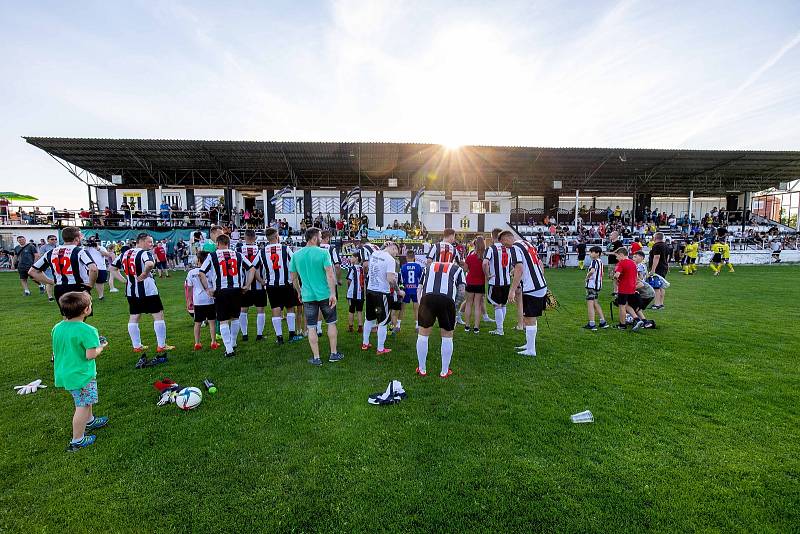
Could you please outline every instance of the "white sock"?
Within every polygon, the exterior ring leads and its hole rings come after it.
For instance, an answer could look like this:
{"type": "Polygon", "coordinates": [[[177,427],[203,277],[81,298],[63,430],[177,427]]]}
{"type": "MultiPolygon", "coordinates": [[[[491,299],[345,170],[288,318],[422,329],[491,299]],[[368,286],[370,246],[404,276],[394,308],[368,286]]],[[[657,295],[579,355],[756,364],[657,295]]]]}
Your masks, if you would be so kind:
{"type": "Polygon", "coordinates": [[[222,336],[224,345],[226,350],[226,353],[230,353],[234,351],[231,336],[231,328],[229,322],[222,322],[220,325],[220,332],[222,336]]]}
{"type": "Polygon", "coordinates": [[[166,323],[162,320],[160,321],[154,321],[153,325],[157,340],[157,343],[160,348],[166,345],[166,323]]]}
{"type": "Polygon", "coordinates": [[[418,329],[419,327],[419,325],[418,321],[415,321],[415,329],[418,329]]]}
{"type": "Polygon", "coordinates": [[[397,323],[396,329],[400,329],[402,320],[398,320],[397,323]]]}
{"type": "Polygon", "coordinates": [[[257,334],[258,336],[262,336],[264,331],[265,323],[265,313],[258,313],[257,316],[257,334]]]}
{"type": "Polygon", "coordinates": [[[495,319],[496,327],[497,331],[501,332],[505,331],[504,330],[505,307],[500,307],[495,309],[495,319]]]}
{"type": "Polygon", "coordinates": [[[418,363],[419,368],[422,373],[426,373],[426,364],[428,349],[428,336],[418,335],[416,346],[417,351],[418,363]]]}
{"type": "Polygon", "coordinates": [[[289,332],[296,332],[295,329],[296,324],[295,323],[295,313],[287,313],[286,318],[287,323],[289,332]]]}
{"type": "Polygon", "coordinates": [[[532,354],[536,354],[536,345],[537,325],[529,326],[525,325],[526,341],[526,351],[532,354]]]}
{"type": "Polygon", "coordinates": [[[240,329],[243,335],[248,335],[248,312],[240,312],[239,323],[240,329]]]}
{"type": "Polygon", "coordinates": [[[282,320],[280,316],[276,317],[272,317],[271,321],[277,337],[282,337],[282,320]]]}
{"type": "Polygon", "coordinates": [[[379,325],[377,335],[378,340],[377,343],[377,350],[380,351],[384,350],[385,346],[385,342],[387,335],[388,330],[386,325],[379,325]]]}
{"type": "Polygon", "coordinates": [[[240,327],[239,321],[235,320],[232,320],[230,325],[231,333],[231,341],[234,348],[237,346],[238,338],[240,327]]]}
{"type": "Polygon", "coordinates": [[[374,321],[367,320],[364,322],[363,329],[362,344],[365,345],[369,344],[370,336],[372,329],[374,325],[374,321]]]}
{"type": "Polygon", "coordinates": [[[318,335],[322,335],[323,331],[322,328],[322,324],[323,323],[319,322],[318,323],[316,326],[316,330],[318,335]]]}
{"type": "Polygon", "coordinates": [[[137,348],[142,345],[139,324],[137,323],[128,323],[128,332],[131,339],[133,348],[137,348]]]}
{"type": "Polygon", "coordinates": [[[453,351],[453,338],[442,337],[441,342],[442,340],[441,353],[442,359],[441,376],[446,375],[448,371],[453,351]]]}

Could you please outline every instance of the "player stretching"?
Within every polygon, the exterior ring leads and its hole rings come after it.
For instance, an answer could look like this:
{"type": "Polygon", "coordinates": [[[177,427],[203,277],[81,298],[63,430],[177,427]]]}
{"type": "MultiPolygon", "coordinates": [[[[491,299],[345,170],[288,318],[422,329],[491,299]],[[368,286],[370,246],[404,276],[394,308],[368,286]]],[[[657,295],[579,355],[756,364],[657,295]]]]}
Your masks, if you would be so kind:
{"type": "MultiPolygon", "coordinates": [[[[401,279],[404,287],[405,295],[402,301],[404,309],[405,305],[412,304],[415,321],[415,329],[419,330],[418,313],[419,306],[418,299],[418,287],[423,271],[423,267],[415,261],[415,255],[413,250],[409,250],[406,255],[407,262],[400,268],[401,279]]],[[[403,313],[402,310],[397,325],[398,330],[400,329],[403,313]]]]}
{"type": "Polygon", "coordinates": [[[216,238],[217,249],[206,258],[198,273],[198,277],[206,293],[214,299],[216,317],[220,325],[220,330],[226,350],[225,357],[234,357],[237,342],[239,326],[239,317],[242,299],[242,290],[249,291],[254,277],[252,266],[243,255],[230,249],[230,239],[228,235],[222,234],[216,238]],[[213,276],[213,285],[209,280],[213,276]]]}
{"type": "Polygon", "coordinates": [[[493,305],[495,310],[495,319],[496,329],[491,331],[490,334],[504,336],[504,322],[511,284],[510,265],[510,250],[500,241],[499,236],[504,232],[496,227],[492,232],[493,244],[487,248],[483,262],[483,269],[489,286],[488,295],[489,303],[493,305]]]}
{"type": "Polygon", "coordinates": [[[453,351],[453,334],[455,326],[456,309],[455,304],[459,293],[463,294],[465,289],[465,279],[463,270],[456,264],[447,262],[431,262],[425,270],[420,285],[422,292],[419,310],[419,331],[416,344],[418,361],[417,374],[424,377],[427,373],[426,364],[428,349],[428,339],[435,321],[439,324],[441,336],[441,353],[442,359],[440,377],[446,378],[452,375],[450,364],[453,351]]]}
{"type": "Polygon", "coordinates": [[[167,334],[164,318],[163,307],[155,281],[151,273],[157,263],[152,252],[153,244],[153,237],[146,233],[139,233],[136,239],[136,246],[126,251],[118,257],[112,266],[112,275],[121,281],[126,283],[126,294],[129,305],[129,316],[128,331],[132,344],[134,353],[141,355],[136,364],[136,368],[150,367],[167,361],[167,353],[176,347],[168,345],[166,340],[167,334]],[[157,340],[156,357],[148,361],[146,354],[147,346],[142,345],[139,322],[141,314],[151,314],[153,318],[153,326],[157,340]],[[124,276],[119,273],[124,272],[124,276]]]}
{"type": "MultiPolygon", "coordinates": [[[[265,323],[265,309],[267,302],[266,290],[257,280],[251,290],[244,293],[241,298],[241,308],[239,318],[239,326],[242,336],[242,341],[248,341],[248,309],[254,305],[257,309],[257,341],[262,340],[265,323]]],[[[256,267],[260,251],[256,242],[256,235],[254,230],[250,229],[245,231],[245,244],[241,246],[241,250],[238,250],[251,266],[256,267]]]]}
{"type": "Polygon", "coordinates": [[[509,302],[513,304],[517,296],[516,289],[520,286],[522,299],[523,317],[526,339],[526,344],[517,348],[520,355],[534,357],[536,356],[537,319],[544,312],[547,290],[547,285],[543,273],[543,267],[534,246],[523,239],[515,240],[512,232],[507,230],[502,232],[499,236],[499,240],[504,246],[509,247],[513,272],[513,277],[509,293],[509,302]]]}
{"type": "Polygon", "coordinates": [[[272,324],[276,334],[276,341],[279,345],[284,343],[282,327],[282,309],[287,309],[286,320],[289,332],[289,342],[296,342],[302,340],[301,336],[296,335],[296,316],[294,311],[300,302],[292,284],[292,276],[289,272],[289,265],[292,253],[289,247],[280,243],[278,232],[273,228],[268,228],[265,233],[268,243],[260,252],[256,265],[256,279],[266,288],[272,312],[272,324]]]}

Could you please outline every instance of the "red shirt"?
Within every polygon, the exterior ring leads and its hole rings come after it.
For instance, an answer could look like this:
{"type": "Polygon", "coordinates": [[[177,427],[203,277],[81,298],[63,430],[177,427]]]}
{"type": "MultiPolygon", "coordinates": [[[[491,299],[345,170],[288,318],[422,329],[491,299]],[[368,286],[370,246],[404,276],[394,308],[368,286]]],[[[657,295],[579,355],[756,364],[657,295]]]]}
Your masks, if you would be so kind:
{"type": "Polygon", "coordinates": [[[159,245],[155,247],[153,251],[158,261],[163,262],[167,260],[166,251],[164,247],[159,245]]]}
{"type": "Polygon", "coordinates": [[[621,274],[618,280],[618,293],[628,295],[636,293],[637,269],[635,262],[629,258],[625,258],[616,265],[615,272],[621,273],[621,274]]]}
{"type": "Polygon", "coordinates": [[[633,254],[638,251],[642,249],[642,245],[638,242],[636,242],[634,241],[631,245],[630,251],[632,255],[633,254]]]}
{"type": "Polygon", "coordinates": [[[485,276],[482,267],[482,258],[477,255],[474,251],[467,256],[465,261],[468,269],[466,280],[466,285],[483,285],[485,282],[485,276]]]}

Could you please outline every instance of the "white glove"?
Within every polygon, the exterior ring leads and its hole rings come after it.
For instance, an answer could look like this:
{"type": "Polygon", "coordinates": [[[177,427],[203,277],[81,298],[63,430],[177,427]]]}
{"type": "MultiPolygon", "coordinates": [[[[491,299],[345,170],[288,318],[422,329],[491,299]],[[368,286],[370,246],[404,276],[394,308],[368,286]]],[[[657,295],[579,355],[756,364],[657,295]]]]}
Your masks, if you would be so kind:
{"type": "Polygon", "coordinates": [[[13,386],[19,395],[22,395],[34,393],[39,389],[48,387],[42,384],[41,378],[36,380],[23,386],[13,386]]]}

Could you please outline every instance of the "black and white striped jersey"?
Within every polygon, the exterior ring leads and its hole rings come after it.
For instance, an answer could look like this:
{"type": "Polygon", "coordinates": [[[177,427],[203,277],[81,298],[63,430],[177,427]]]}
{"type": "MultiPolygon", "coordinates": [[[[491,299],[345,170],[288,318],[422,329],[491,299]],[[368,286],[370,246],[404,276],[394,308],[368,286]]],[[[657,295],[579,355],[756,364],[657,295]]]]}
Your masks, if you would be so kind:
{"type": "Polygon", "coordinates": [[[51,268],[54,275],[54,281],[56,285],[61,285],[84,284],[88,283],[89,277],[88,272],[89,266],[95,263],[83,247],[76,245],[60,245],[45,253],[34,263],[33,267],[41,272],[51,268]]]}
{"type": "Polygon", "coordinates": [[[521,289],[524,294],[530,294],[536,296],[543,296],[546,294],[547,286],[543,273],[543,267],[538,255],[535,247],[525,240],[517,240],[511,247],[511,262],[512,268],[521,263],[522,267],[521,289]]]}
{"type": "Polygon", "coordinates": [[[241,253],[252,265],[255,259],[259,254],[259,248],[257,244],[248,244],[244,243],[246,244],[242,244],[240,248],[237,248],[237,251],[241,253]]]}
{"type": "Polygon", "coordinates": [[[422,295],[433,294],[444,295],[455,301],[459,286],[465,285],[465,277],[464,272],[457,264],[449,262],[433,262],[424,270],[421,281],[418,287],[422,289],[422,295]]]}
{"type": "Polygon", "coordinates": [[[239,289],[243,287],[246,281],[247,272],[252,266],[243,254],[227,249],[218,249],[216,252],[210,253],[199,269],[208,277],[209,273],[213,273],[216,289],[239,289]]]}
{"type": "Polygon", "coordinates": [[[431,247],[431,248],[426,257],[434,262],[453,263],[460,263],[463,261],[455,245],[443,241],[431,247]]]}
{"type": "Polygon", "coordinates": [[[592,259],[588,267],[589,273],[587,273],[586,288],[598,290],[602,289],[603,273],[603,265],[600,259],[592,259]]]}
{"type": "Polygon", "coordinates": [[[341,261],[338,249],[335,245],[322,243],[319,247],[328,250],[329,254],[330,254],[333,265],[341,265],[341,261]]]}
{"type": "Polygon", "coordinates": [[[346,279],[348,283],[347,294],[347,298],[350,299],[363,300],[365,288],[364,271],[361,265],[356,264],[349,266],[346,279]]]}
{"type": "Polygon", "coordinates": [[[362,262],[369,261],[372,255],[381,249],[377,245],[370,243],[366,243],[360,246],[359,251],[362,262]]]}
{"type": "Polygon", "coordinates": [[[489,271],[488,284],[494,286],[505,286],[511,284],[510,263],[510,252],[508,248],[499,243],[495,243],[486,249],[484,259],[488,260],[489,271]]]}
{"type": "Polygon", "coordinates": [[[121,272],[126,278],[126,295],[129,297],[139,298],[158,295],[159,293],[154,279],[150,276],[140,282],[137,278],[144,273],[146,265],[149,263],[155,264],[156,260],[152,251],[136,248],[129,249],[120,255],[115,261],[113,266],[121,272]]]}
{"type": "Polygon", "coordinates": [[[291,258],[293,254],[289,247],[279,243],[274,244],[268,244],[265,248],[260,251],[258,263],[256,267],[265,282],[263,285],[273,287],[284,285],[290,285],[289,272],[289,266],[291,258]]]}

